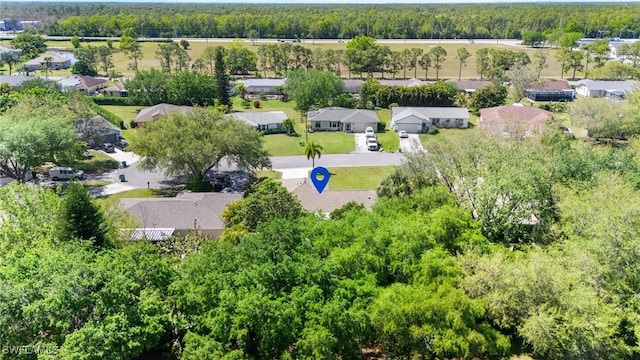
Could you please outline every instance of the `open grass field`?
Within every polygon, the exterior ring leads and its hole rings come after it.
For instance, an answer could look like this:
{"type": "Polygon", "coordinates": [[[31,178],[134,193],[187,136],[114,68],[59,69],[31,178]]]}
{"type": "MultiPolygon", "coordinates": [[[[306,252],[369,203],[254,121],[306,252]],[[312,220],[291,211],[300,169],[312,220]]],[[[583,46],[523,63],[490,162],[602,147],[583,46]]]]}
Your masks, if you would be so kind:
{"type": "MultiPolygon", "coordinates": [[[[528,53],[529,57],[533,60],[533,54],[541,50],[522,46],[515,46],[500,42],[488,44],[459,44],[448,43],[444,40],[439,44],[424,44],[396,43],[388,44],[391,50],[398,51],[408,48],[421,48],[426,52],[438,45],[443,47],[448,53],[439,73],[439,79],[458,79],[459,62],[456,58],[456,50],[461,47],[465,47],[472,55],[467,61],[467,65],[462,67],[461,78],[478,78],[475,65],[475,53],[479,48],[487,47],[499,49],[522,50],[528,53]]],[[[155,57],[155,52],[159,43],[153,42],[142,42],[143,56],[138,68],[145,69],[153,67],[159,68],[159,62],[155,57]]],[[[135,73],[127,67],[130,61],[119,49],[119,42],[113,42],[114,53],[113,60],[116,71],[126,77],[131,77],[135,73]]],[[[549,78],[561,78],[561,65],[554,56],[556,49],[545,49],[549,54],[547,61],[548,67],[542,71],[542,77],[549,78]]],[[[207,46],[229,46],[229,42],[198,42],[192,41],[187,51],[192,61],[200,57],[207,46]]],[[[319,43],[315,43],[306,39],[301,45],[313,50],[318,49],[329,50],[346,49],[346,43],[319,43]]],[[[51,50],[73,51],[73,47],[69,41],[50,41],[46,43],[51,50]]],[[[425,79],[425,71],[420,69],[405,72],[401,71],[395,74],[395,78],[411,78],[415,76],[420,79],[425,79]]],[[[256,52],[260,43],[253,44],[243,38],[240,44],[244,47],[256,52]]],[[[70,74],[70,70],[54,70],[50,76],[66,76],[70,74]]],[[[105,42],[94,41],[96,42],[83,42],[82,46],[96,46],[105,45],[105,42]]],[[[435,80],[436,72],[432,67],[429,71],[429,80],[435,80]]],[[[342,77],[347,78],[349,74],[346,67],[342,66],[342,77]]],[[[392,78],[393,74],[385,74],[385,78],[392,78]]],[[[359,74],[351,74],[351,78],[357,78],[359,74]]],[[[0,41],[1,44],[7,45],[8,41],[0,41]]],[[[275,74],[267,72],[267,78],[275,74]]],[[[582,76],[581,72],[576,76],[582,76]]],[[[380,73],[374,75],[379,77],[380,73]]]]}
{"type": "Polygon", "coordinates": [[[383,166],[381,167],[329,167],[328,169],[331,175],[330,180],[328,185],[328,189],[333,190],[375,190],[384,178],[391,174],[395,170],[396,166],[383,166]]]}

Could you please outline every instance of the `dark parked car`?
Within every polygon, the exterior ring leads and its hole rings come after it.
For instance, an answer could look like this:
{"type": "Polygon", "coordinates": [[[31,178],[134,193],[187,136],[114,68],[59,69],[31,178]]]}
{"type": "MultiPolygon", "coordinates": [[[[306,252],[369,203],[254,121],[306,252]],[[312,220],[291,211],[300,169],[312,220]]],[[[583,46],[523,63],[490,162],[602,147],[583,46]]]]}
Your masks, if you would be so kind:
{"type": "Polygon", "coordinates": [[[127,146],[128,146],[128,142],[125,140],[120,140],[114,144],[116,148],[117,148],[124,151],[127,146]]]}
{"type": "Polygon", "coordinates": [[[102,146],[102,150],[105,152],[109,153],[113,153],[115,152],[115,148],[113,144],[109,143],[103,143],[102,146]]]}

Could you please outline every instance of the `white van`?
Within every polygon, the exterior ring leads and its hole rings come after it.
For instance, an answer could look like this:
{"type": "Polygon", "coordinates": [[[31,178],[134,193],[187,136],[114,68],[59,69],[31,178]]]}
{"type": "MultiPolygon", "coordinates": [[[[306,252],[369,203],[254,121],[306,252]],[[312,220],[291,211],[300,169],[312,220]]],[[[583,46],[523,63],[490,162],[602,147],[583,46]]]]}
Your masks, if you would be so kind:
{"type": "Polygon", "coordinates": [[[51,179],[55,181],[62,180],[67,180],[84,179],[85,175],[84,171],[68,167],[53,167],[48,172],[51,179]]]}

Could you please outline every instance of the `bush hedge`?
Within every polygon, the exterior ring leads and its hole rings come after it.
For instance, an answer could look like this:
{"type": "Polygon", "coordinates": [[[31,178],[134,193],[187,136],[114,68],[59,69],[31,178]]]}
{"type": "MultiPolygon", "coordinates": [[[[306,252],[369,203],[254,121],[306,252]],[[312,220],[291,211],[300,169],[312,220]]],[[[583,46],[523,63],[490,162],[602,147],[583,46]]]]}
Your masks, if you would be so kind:
{"type": "Polygon", "coordinates": [[[90,99],[92,99],[94,103],[95,103],[99,105],[109,105],[126,106],[131,105],[127,97],[94,97],[90,99]]]}

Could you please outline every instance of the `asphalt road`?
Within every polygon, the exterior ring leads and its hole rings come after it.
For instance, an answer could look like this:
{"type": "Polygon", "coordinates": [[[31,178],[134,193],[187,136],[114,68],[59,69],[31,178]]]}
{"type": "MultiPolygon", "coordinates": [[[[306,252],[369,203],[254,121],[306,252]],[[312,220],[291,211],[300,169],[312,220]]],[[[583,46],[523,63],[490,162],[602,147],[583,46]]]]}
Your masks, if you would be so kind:
{"type": "MultiPolygon", "coordinates": [[[[128,166],[92,179],[93,180],[104,180],[111,181],[110,185],[92,190],[95,195],[102,196],[133,189],[148,187],[154,189],[168,187],[184,183],[184,180],[166,177],[161,171],[147,171],[139,169],[131,156],[127,158],[122,157],[132,153],[123,153],[118,150],[115,154],[107,154],[119,161],[128,159],[128,166]],[[120,182],[120,176],[124,176],[125,182],[120,182]]],[[[398,153],[370,152],[361,154],[357,153],[345,154],[326,154],[315,160],[316,166],[333,167],[383,166],[394,165],[400,165],[404,160],[403,155],[398,153]]],[[[271,157],[272,170],[306,174],[311,168],[311,161],[304,156],[284,156],[280,157],[271,157]]],[[[217,170],[222,171],[231,171],[236,170],[235,166],[227,164],[223,161],[217,170]]]]}

